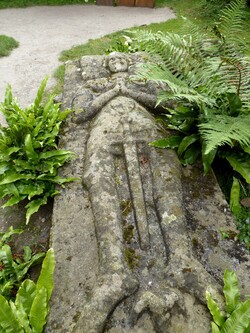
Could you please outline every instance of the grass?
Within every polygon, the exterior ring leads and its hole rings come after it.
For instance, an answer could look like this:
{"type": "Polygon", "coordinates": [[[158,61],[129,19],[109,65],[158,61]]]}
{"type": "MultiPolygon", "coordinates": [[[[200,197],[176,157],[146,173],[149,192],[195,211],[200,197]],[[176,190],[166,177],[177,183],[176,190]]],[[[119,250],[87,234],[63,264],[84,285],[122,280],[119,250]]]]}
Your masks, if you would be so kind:
{"type": "Polygon", "coordinates": [[[9,55],[14,48],[18,47],[19,43],[13,38],[8,36],[2,35],[0,35],[0,57],[7,56],[9,55]]]}
{"type": "Polygon", "coordinates": [[[0,0],[0,9],[11,8],[20,8],[32,6],[51,5],[51,6],[60,5],[70,5],[75,4],[82,5],[87,3],[92,4],[94,3],[94,0],[86,0],[88,1],[82,0],[0,0]]]}

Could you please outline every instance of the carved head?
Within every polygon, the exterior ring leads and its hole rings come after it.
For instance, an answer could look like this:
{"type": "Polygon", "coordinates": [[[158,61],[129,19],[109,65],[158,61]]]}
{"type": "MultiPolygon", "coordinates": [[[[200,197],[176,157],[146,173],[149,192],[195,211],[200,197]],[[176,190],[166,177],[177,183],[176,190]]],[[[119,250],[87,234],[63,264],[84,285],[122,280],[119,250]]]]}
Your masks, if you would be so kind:
{"type": "Polygon", "coordinates": [[[107,61],[107,65],[112,73],[124,72],[128,70],[128,61],[126,55],[118,52],[113,52],[108,56],[107,61]]]}

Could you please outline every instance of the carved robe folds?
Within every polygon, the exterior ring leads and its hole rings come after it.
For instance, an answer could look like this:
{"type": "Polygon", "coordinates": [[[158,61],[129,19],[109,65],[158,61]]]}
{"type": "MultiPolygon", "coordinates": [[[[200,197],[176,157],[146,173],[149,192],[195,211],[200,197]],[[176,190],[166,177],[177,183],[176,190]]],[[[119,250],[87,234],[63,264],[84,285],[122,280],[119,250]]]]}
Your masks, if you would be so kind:
{"type": "Polygon", "coordinates": [[[175,152],[171,150],[158,150],[147,145],[150,141],[161,138],[163,134],[150,113],[156,100],[157,87],[152,84],[130,80],[137,64],[143,62],[143,56],[137,54],[129,56],[114,54],[109,56],[83,57],[80,62],[67,63],[63,107],[72,107],[76,110],[66,125],[61,140],[61,146],[75,151],[79,156],[61,172],[81,179],[69,185],[62,194],[55,199],[51,240],[57,260],[54,291],[51,304],[51,311],[46,332],[105,333],[204,333],[210,330],[210,316],[205,304],[205,292],[208,287],[218,300],[224,268],[235,269],[242,283],[243,293],[250,293],[246,275],[249,256],[243,249],[238,248],[239,258],[229,253],[236,245],[220,238],[218,230],[221,226],[234,227],[225,202],[212,175],[205,179],[201,178],[199,169],[188,169],[183,173],[175,152]],[[198,179],[201,197],[194,199],[195,183],[198,179]],[[208,182],[210,193],[201,190],[208,182]],[[197,245],[202,240],[203,249],[198,252],[197,245]],[[211,234],[216,241],[211,245],[211,234]]]}

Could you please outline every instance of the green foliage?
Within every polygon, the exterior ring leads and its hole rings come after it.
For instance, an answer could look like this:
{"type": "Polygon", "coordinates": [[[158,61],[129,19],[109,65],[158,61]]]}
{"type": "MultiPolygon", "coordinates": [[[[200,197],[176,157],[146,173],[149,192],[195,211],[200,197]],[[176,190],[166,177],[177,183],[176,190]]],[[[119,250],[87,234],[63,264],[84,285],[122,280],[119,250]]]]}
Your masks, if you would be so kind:
{"type": "Polygon", "coordinates": [[[35,265],[40,264],[46,253],[38,253],[33,255],[29,246],[25,246],[23,255],[13,255],[11,248],[7,243],[11,240],[12,235],[19,234],[24,231],[19,229],[13,229],[11,226],[6,233],[1,233],[0,248],[0,294],[8,300],[12,297],[14,292],[20,285],[27,273],[30,267],[35,265]]]}
{"type": "Polygon", "coordinates": [[[8,36],[2,35],[0,35],[0,57],[7,56],[10,54],[13,49],[18,47],[19,43],[13,38],[8,36]]]}
{"type": "MultiPolygon", "coordinates": [[[[250,250],[250,208],[249,210],[250,205],[249,200],[250,202],[250,190],[249,186],[245,186],[245,184],[240,180],[234,177],[233,182],[230,193],[230,207],[232,212],[235,216],[237,221],[237,227],[240,232],[237,237],[240,241],[240,242],[244,243],[247,249],[250,250]],[[248,202],[244,205],[244,201],[248,202]],[[243,204],[240,203],[243,202],[243,204]]],[[[249,168],[248,171],[249,173],[249,168]]]]}
{"type": "Polygon", "coordinates": [[[89,1],[81,0],[14,0],[8,1],[4,0],[0,0],[0,9],[7,8],[16,8],[32,6],[37,6],[41,5],[45,6],[50,5],[54,6],[57,5],[70,5],[74,4],[83,5],[87,3],[92,4],[96,2],[93,0],[87,0],[89,1]]]}
{"type": "Polygon", "coordinates": [[[13,229],[13,227],[11,227],[5,232],[0,232],[0,247],[2,247],[2,246],[10,241],[13,235],[17,235],[22,233],[24,231],[21,229],[13,229]]]}
{"type": "Polygon", "coordinates": [[[230,208],[231,210],[234,215],[238,214],[241,210],[240,199],[240,184],[238,179],[234,177],[233,180],[233,182],[230,193],[230,208]]]}
{"type": "Polygon", "coordinates": [[[42,106],[42,99],[46,85],[47,79],[44,79],[39,89],[34,103],[25,109],[21,109],[13,97],[10,86],[7,87],[4,101],[0,106],[0,111],[4,114],[8,127],[0,125],[0,198],[6,198],[8,199],[2,207],[11,206],[25,200],[29,201],[25,207],[27,208],[26,219],[26,223],[28,223],[32,214],[38,211],[39,207],[47,203],[48,198],[53,196],[59,193],[55,186],[59,185],[63,187],[65,183],[74,180],[73,178],[63,178],[57,175],[58,168],[74,157],[73,153],[66,150],[57,150],[57,140],[61,123],[68,115],[70,111],[60,111],[60,105],[53,102],[53,96],[42,106]]]}
{"type": "Polygon", "coordinates": [[[106,50],[107,55],[108,54],[112,52],[113,52],[134,53],[138,51],[139,51],[140,47],[134,44],[132,40],[129,36],[125,35],[121,36],[118,35],[112,42],[111,46],[106,50]]]}
{"type": "Polygon", "coordinates": [[[42,333],[47,320],[47,318],[49,311],[49,302],[53,286],[53,274],[55,263],[55,261],[53,249],[49,249],[47,253],[42,265],[42,269],[37,284],[27,278],[21,285],[17,293],[15,301],[8,301],[0,294],[0,324],[1,332],[6,333],[42,333]]]}
{"type": "MultiPolygon", "coordinates": [[[[198,156],[202,156],[205,171],[207,172],[217,153],[221,155],[218,149],[227,150],[236,147],[238,152],[243,152],[250,142],[250,135],[249,131],[250,119],[249,113],[250,105],[249,81],[250,77],[250,63],[240,52],[245,45],[236,44],[235,37],[240,29],[240,18],[243,14],[244,0],[236,0],[222,12],[220,25],[215,27],[213,39],[203,35],[193,27],[193,35],[164,34],[160,33],[152,34],[145,32],[136,37],[136,41],[149,52],[160,57],[158,64],[147,64],[140,69],[139,77],[165,84],[166,88],[159,96],[158,103],[164,104],[167,100],[175,101],[175,107],[171,109],[167,108],[165,119],[167,128],[178,131],[183,138],[178,149],[178,153],[184,165],[195,161],[198,156]],[[239,54],[235,51],[239,50],[239,54]]],[[[239,156],[237,170],[243,177],[247,176],[238,166],[241,162],[239,156]]],[[[227,156],[228,161],[235,169],[235,164],[227,156]]]]}
{"type": "Polygon", "coordinates": [[[250,135],[249,130],[250,122],[250,118],[249,114],[245,114],[234,117],[229,116],[225,115],[211,114],[209,118],[207,116],[207,122],[199,124],[199,132],[206,142],[206,149],[205,153],[207,154],[217,147],[225,145],[232,147],[237,143],[241,145],[242,147],[250,145],[250,135]]]}
{"type": "Polygon", "coordinates": [[[165,87],[158,97],[158,103],[165,107],[166,112],[161,116],[162,122],[166,125],[167,129],[174,130],[174,139],[168,137],[150,144],[160,148],[168,147],[175,149],[183,165],[193,164],[197,159],[201,157],[205,174],[209,171],[215,159],[225,159],[234,171],[234,176],[238,179],[242,179],[244,183],[250,184],[250,91],[249,87],[250,77],[250,61],[244,54],[247,47],[239,37],[245,12],[245,0],[234,0],[221,12],[219,22],[212,28],[213,36],[203,33],[200,28],[191,23],[189,28],[190,34],[183,35],[171,33],[161,33],[137,32],[133,39],[135,43],[158,59],[157,63],[149,63],[142,66],[138,73],[139,78],[154,81],[165,87]],[[169,107],[170,101],[173,107],[169,107]]]}
{"type": "Polygon", "coordinates": [[[240,301],[240,296],[239,292],[238,281],[235,272],[226,270],[224,274],[224,287],[223,292],[225,297],[226,313],[223,313],[213,299],[208,291],[206,293],[207,305],[209,309],[213,319],[212,326],[212,333],[249,333],[250,327],[250,299],[243,302],[240,301]]]}

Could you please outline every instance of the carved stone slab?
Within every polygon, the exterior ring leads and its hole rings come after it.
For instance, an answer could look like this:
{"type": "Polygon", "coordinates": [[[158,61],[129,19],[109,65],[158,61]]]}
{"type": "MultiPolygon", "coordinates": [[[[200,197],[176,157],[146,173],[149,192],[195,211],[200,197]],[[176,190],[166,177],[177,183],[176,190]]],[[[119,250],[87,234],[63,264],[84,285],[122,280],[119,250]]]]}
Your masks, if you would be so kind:
{"type": "Polygon", "coordinates": [[[133,77],[136,65],[148,60],[141,54],[130,55],[112,54],[107,56],[84,57],[79,61],[67,63],[66,68],[63,108],[73,107],[75,111],[65,126],[60,143],[62,147],[75,151],[78,157],[63,169],[63,175],[79,177],[79,181],[71,184],[55,200],[51,237],[51,244],[55,251],[56,259],[55,285],[51,305],[51,311],[46,331],[56,333],[172,333],[185,332],[200,333],[209,332],[211,319],[205,303],[205,292],[208,288],[220,303],[223,271],[227,268],[236,270],[244,294],[250,293],[249,278],[249,254],[233,241],[223,240],[219,228],[235,229],[228,207],[212,175],[203,178],[198,167],[182,170],[175,152],[171,150],[160,150],[147,146],[149,142],[165,135],[150,113],[155,105],[158,87],[152,83],[136,81],[133,77]]]}

